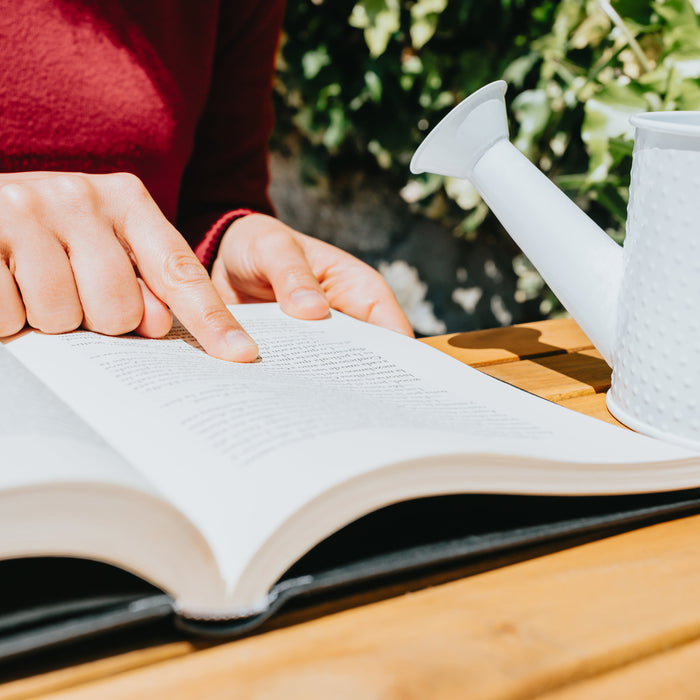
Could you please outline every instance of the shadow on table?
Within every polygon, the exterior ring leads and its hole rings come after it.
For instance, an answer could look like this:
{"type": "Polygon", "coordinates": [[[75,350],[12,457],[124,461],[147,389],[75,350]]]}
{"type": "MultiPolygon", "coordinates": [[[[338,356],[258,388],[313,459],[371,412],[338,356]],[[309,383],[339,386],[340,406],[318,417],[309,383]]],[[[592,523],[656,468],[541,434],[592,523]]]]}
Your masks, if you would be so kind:
{"type": "Polygon", "coordinates": [[[590,385],[595,391],[606,390],[609,386],[611,369],[603,359],[586,354],[582,351],[594,349],[592,345],[581,348],[569,349],[541,342],[542,332],[536,329],[516,326],[506,329],[501,333],[494,331],[461,333],[451,337],[447,342],[452,347],[465,350],[503,350],[515,356],[511,359],[494,361],[493,365],[505,364],[525,360],[535,363],[551,371],[555,371],[577,382],[590,385]]]}

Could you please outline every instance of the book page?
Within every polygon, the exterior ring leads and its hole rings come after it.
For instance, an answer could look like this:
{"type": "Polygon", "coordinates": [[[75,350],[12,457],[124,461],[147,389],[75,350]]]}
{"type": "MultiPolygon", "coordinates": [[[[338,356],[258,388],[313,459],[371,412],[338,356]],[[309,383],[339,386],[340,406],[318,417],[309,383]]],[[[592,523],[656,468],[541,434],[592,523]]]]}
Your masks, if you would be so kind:
{"type": "MultiPolygon", "coordinates": [[[[305,503],[359,474],[405,461],[454,455],[494,455],[576,463],[621,465],[610,477],[571,480],[572,470],[550,471],[546,492],[605,492],[635,487],[623,468],[629,463],[696,459],[693,454],[574,413],[490,378],[419,342],[335,313],[324,321],[300,321],[284,315],[275,304],[233,307],[234,313],[259,344],[262,360],[245,366],[207,357],[183,328],[176,328],[166,339],[112,338],[81,332],[60,336],[26,335],[8,344],[9,349],[58,393],[205,533],[227,575],[232,579],[269,535],[305,503]]],[[[513,487],[519,492],[536,492],[544,486],[524,471],[513,487]]],[[[478,488],[507,491],[508,486],[481,473],[478,488]]],[[[700,481],[696,463],[694,473],[686,479],[700,481]]]]}
{"type": "Polygon", "coordinates": [[[423,385],[418,377],[349,338],[327,338],[323,325],[303,325],[292,335],[277,335],[280,319],[248,320],[249,331],[261,340],[263,358],[259,364],[237,365],[215,361],[203,354],[186,330],[178,325],[167,338],[173,344],[167,348],[157,341],[117,338],[112,340],[86,333],[74,333],[64,341],[80,351],[143,398],[154,401],[179,426],[200,437],[224,459],[231,459],[239,470],[257,463],[263,456],[302,441],[330,434],[361,430],[432,430],[450,433],[468,428],[476,436],[498,438],[504,435],[529,440],[551,434],[547,429],[489,409],[477,402],[447,394],[446,390],[423,385]]]}
{"type": "Polygon", "coordinates": [[[2,393],[0,403],[0,490],[23,486],[61,482],[106,482],[127,486],[134,486],[149,492],[150,487],[140,474],[135,470],[71,409],[33,375],[0,343],[0,376],[2,380],[2,393]]]}

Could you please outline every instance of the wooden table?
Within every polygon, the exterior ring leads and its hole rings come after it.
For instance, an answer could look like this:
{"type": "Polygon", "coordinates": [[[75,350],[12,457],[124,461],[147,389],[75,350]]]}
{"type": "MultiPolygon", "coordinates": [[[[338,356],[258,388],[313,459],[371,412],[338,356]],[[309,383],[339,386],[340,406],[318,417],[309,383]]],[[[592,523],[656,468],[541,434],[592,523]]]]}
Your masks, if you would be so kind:
{"type": "MultiPolygon", "coordinates": [[[[0,698],[69,698],[110,700],[120,698],[285,698],[404,698],[497,698],[563,700],[599,698],[700,698],[700,515],[637,530],[440,585],[345,610],[249,638],[202,648],[182,640],[118,653],[101,652],[99,658],[12,680],[0,685],[0,698]]],[[[488,373],[571,408],[615,423],[603,404],[611,372],[572,320],[560,320],[432,338],[424,341],[488,373]]]]}

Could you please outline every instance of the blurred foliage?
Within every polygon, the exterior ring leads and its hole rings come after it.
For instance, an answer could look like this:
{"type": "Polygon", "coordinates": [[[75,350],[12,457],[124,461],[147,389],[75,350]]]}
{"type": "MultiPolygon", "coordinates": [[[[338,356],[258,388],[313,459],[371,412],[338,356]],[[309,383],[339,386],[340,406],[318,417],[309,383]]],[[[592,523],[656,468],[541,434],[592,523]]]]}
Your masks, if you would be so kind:
{"type": "MultiPolygon", "coordinates": [[[[508,101],[513,142],[618,240],[623,239],[633,135],[628,116],[644,110],[700,109],[700,0],[431,0],[289,0],[276,86],[279,133],[297,132],[302,138],[302,153],[308,177],[323,178],[334,161],[371,154],[376,164],[396,177],[406,203],[424,214],[451,223],[458,234],[473,237],[491,223],[488,210],[468,183],[430,175],[415,178],[408,175],[408,161],[427,131],[459,101],[485,83],[501,78],[509,82],[508,101]]],[[[540,295],[545,313],[553,305],[525,260],[515,259],[514,266],[522,281],[521,300],[540,295]]]]}

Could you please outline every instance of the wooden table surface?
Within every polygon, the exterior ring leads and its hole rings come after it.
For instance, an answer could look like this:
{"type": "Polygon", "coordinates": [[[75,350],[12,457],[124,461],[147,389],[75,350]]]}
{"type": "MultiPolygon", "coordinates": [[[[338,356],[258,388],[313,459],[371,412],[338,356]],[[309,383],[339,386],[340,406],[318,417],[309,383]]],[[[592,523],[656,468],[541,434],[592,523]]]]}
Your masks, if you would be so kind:
{"type": "MultiPolygon", "coordinates": [[[[629,532],[439,585],[344,610],[240,640],[201,648],[183,640],[123,651],[104,649],[95,658],[17,677],[0,685],[0,698],[69,698],[111,700],[131,698],[305,698],[361,699],[490,698],[565,700],[600,698],[700,698],[700,515],[629,532]]],[[[614,423],[603,403],[611,372],[572,320],[560,320],[431,338],[424,341],[487,373],[569,407],[614,423]]]]}

